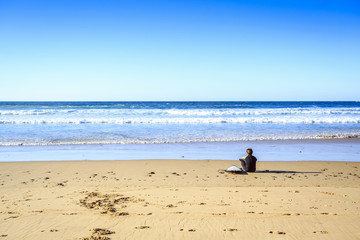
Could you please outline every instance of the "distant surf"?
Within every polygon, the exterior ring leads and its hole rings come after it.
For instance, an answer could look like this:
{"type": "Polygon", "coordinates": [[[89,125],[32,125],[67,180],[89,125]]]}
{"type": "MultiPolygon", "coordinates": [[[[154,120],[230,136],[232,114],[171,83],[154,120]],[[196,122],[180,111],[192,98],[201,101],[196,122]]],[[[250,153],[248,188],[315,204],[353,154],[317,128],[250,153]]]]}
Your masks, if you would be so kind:
{"type": "Polygon", "coordinates": [[[335,139],[360,138],[360,102],[355,102],[0,102],[0,146],[33,145],[52,145],[107,144],[149,144],[172,143],[213,142],[258,141],[264,140],[335,139]]]}

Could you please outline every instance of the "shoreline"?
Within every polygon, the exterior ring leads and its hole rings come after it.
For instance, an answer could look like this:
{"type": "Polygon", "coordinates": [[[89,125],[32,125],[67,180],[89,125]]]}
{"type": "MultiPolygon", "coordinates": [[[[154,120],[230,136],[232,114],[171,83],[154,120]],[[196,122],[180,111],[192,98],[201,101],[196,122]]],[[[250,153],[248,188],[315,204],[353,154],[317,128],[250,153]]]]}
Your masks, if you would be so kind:
{"type": "Polygon", "coordinates": [[[93,143],[63,144],[39,144],[41,145],[33,144],[35,145],[29,144],[3,145],[0,145],[0,147],[56,147],[65,146],[63,147],[70,146],[104,146],[127,145],[156,145],[163,144],[161,145],[174,144],[195,144],[218,143],[247,143],[251,142],[255,143],[262,142],[290,142],[288,143],[295,142],[360,142],[360,136],[356,135],[355,137],[349,137],[339,138],[335,137],[323,138],[316,138],[302,139],[304,138],[296,139],[276,139],[254,140],[250,140],[228,141],[198,141],[170,142],[148,143],[93,143]]]}
{"type": "Polygon", "coordinates": [[[257,172],[245,174],[230,174],[223,170],[232,165],[240,166],[240,161],[214,160],[154,160],[131,161],[60,161],[38,162],[0,162],[0,234],[3,239],[84,239],[97,236],[113,239],[221,239],[225,238],[266,239],[278,238],[291,239],[355,239],[360,237],[358,223],[360,219],[360,187],[360,162],[300,161],[257,162],[257,172]]]}
{"type": "Polygon", "coordinates": [[[0,162],[25,161],[70,161],[74,160],[78,161],[85,160],[130,160],[153,159],[181,159],[198,160],[205,159],[220,160],[224,159],[229,160],[235,160],[244,155],[246,148],[250,147],[254,149],[254,155],[261,161],[302,161],[311,159],[315,161],[350,161],[355,162],[360,161],[360,139],[333,139],[329,140],[293,140],[226,142],[186,143],[143,144],[79,145],[39,146],[0,146],[0,162]]]}

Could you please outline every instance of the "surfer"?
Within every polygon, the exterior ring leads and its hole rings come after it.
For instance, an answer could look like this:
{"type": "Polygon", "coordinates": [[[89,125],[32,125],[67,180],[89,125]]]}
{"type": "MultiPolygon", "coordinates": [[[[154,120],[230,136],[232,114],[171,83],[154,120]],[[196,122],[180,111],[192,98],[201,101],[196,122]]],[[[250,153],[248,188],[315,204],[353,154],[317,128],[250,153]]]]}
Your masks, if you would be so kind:
{"type": "Polygon", "coordinates": [[[246,151],[248,155],[239,159],[242,165],[244,171],[249,172],[255,172],[256,170],[256,163],[257,159],[256,157],[251,154],[253,154],[253,150],[250,148],[249,147],[246,151]]]}

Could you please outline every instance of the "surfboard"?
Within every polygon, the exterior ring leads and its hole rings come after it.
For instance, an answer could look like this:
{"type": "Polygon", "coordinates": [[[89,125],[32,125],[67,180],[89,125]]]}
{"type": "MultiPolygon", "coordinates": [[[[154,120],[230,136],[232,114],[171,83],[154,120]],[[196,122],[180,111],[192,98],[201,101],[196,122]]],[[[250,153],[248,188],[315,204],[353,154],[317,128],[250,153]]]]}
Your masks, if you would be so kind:
{"type": "Polygon", "coordinates": [[[243,171],[243,169],[238,167],[234,165],[226,169],[227,172],[234,172],[239,173],[243,171]]]}

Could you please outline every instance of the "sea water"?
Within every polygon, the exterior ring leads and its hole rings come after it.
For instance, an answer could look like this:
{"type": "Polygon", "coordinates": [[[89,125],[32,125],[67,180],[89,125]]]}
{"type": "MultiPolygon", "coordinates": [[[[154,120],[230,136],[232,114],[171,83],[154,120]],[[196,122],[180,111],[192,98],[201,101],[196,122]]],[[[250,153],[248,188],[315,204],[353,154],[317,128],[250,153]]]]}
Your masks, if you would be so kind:
{"type": "MultiPolygon", "coordinates": [[[[125,149],[135,149],[132,156],[126,155],[132,159],[139,158],[153,149],[163,149],[152,156],[157,159],[166,149],[171,149],[172,153],[182,149],[191,158],[204,158],[200,157],[191,157],[203,152],[201,149],[217,149],[221,146],[228,151],[227,147],[246,142],[259,142],[296,140],[300,141],[309,140],[326,140],[330,139],[355,140],[360,138],[360,102],[0,102],[0,157],[6,160],[6,156],[28,152],[43,152],[60,151],[66,159],[66,154],[70,154],[69,159],[83,159],[71,151],[86,152],[96,150],[93,155],[102,151],[108,154],[113,151],[114,157],[107,156],[112,159],[121,152],[131,153],[125,149]],[[193,155],[188,152],[190,148],[193,155]]],[[[213,153],[214,158],[221,158],[219,154],[213,153]]],[[[175,158],[184,157],[180,152],[175,158]]],[[[165,154],[166,158],[173,155],[165,154]]],[[[94,157],[99,160],[105,158],[94,157]]]]}

